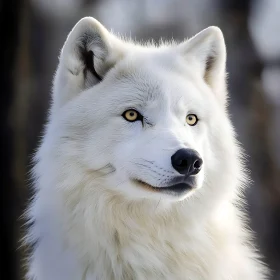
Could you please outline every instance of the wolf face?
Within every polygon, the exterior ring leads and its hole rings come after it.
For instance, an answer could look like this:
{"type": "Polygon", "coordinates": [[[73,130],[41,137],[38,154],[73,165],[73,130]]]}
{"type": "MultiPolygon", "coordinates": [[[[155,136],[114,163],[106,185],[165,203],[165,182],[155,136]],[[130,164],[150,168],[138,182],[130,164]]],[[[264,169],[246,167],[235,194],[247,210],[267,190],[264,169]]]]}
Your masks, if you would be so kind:
{"type": "Polygon", "coordinates": [[[181,200],[203,186],[207,172],[215,163],[215,156],[210,148],[211,129],[223,118],[226,99],[225,70],[225,48],[221,31],[215,27],[208,28],[189,40],[178,45],[173,44],[162,46],[136,46],[128,42],[122,41],[109,32],[98,22],[91,18],[84,18],[74,27],[63,48],[54,85],[54,97],[51,118],[55,118],[57,137],[64,152],[74,154],[75,161],[89,173],[94,173],[98,186],[134,199],[148,198],[152,199],[181,200]]]}

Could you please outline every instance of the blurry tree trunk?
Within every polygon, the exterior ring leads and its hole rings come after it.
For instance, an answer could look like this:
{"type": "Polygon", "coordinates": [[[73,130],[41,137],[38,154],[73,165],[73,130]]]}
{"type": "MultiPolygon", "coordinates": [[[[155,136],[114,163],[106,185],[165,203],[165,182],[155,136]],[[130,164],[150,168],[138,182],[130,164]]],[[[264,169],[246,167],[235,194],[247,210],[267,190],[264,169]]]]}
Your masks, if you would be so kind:
{"type": "Polygon", "coordinates": [[[10,118],[10,110],[15,96],[14,92],[15,62],[18,43],[18,36],[20,8],[22,1],[18,0],[12,0],[8,1],[1,1],[0,20],[0,24],[1,52],[2,58],[0,78],[1,91],[0,100],[0,112],[1,150],[1,186],[2,190],[1,195],[1,243],[2,243],[1,250],[2,257],[1,262],[0,278],[12,280],[18,279],[18,260],[16,252],[17,247],[16,228],[16,221],[18,217],[18,198],[13,173],[13,161],[14,135],[10,118]]]}
{"type": "Polygon", "coordinates": [[[270,279],[278,279],[280,268],[279,264],[280,260],[280,244],[279,240],[280,224],[280,206],[279,173],[275,159],[272,155],[276,151],[271,151],[269,132],[267,123],[271,123],[273,109],[266,100],[261,81],[261,75],[264,65],[264,63],[256,53],[255,48],[250,36],[248,29],[248,20],[250,12],[250,5],[255,4],[257,0],[230,0],[226,1],[220,0],[225,25],[229,28],[228,33],[232,40],[228,45],[229,53],[234,53],[229,58],[229,67],[235,75],[230,76],[229,86],[234,97],[234,101],[232,111],[236,113],[235,121],[238,125],[239,131],[243,137],[241,142],[245,144],[245,150],[249,152],[249,167],[252,172],[252,176],[254,179],[253,185],[248,194],[250,216],[252,217],[251,224],[253,230],[257,231],[258,242],[261,246],[261,251],[266,257],[265,261],[273,271],[273,277],[270,279]],[[233,69],[234,65],[239,65],[239,69],[233,69]],[[239,42],[238,45],[233,42],[239,42]]]}

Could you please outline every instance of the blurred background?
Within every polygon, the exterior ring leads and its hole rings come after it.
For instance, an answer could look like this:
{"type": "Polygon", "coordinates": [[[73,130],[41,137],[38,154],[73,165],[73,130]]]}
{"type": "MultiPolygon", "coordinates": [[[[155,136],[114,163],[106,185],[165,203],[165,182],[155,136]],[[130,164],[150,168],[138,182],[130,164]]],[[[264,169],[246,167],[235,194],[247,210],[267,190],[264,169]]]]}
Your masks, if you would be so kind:
{"type": "Polygon", "coordinates": [[[58,55],[68,33],[76,22],[83,16],[94,16],[108,28],[140,40],[154,38],[156,42],[159,38],[182,40],[193,35],[209,25],[217,25],[222,29],[227,44],[230,100],[230,112],[241,142],[249,155],[248,163],[253,181],[252,186],[247,192],[249,213],[251,218],[251,226],[256,233],[257,244],[272,272],[274,280],[280,280],[280,57],[280,0],[96,0],[2,0],[0,7],[1,50],[2,56],[0,81],[1,89],[0,105],[1,159],[1,234],[1,279],[14,280],[23,279],[24,250],[19,248],[19,240],[23,233],[20,217],[32,193],[27,175],[30,168],[30,160],[39,142],[49,105],[53,77],[58,61],[58,55]]]}

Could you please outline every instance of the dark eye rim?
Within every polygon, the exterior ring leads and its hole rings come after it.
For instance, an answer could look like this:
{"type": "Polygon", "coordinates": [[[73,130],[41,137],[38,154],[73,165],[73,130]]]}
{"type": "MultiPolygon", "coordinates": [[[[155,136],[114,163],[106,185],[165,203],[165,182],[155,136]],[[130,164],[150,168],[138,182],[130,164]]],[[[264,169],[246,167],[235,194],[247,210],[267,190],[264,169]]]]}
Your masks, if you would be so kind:
{"type": "Polygon", "coordinates": [[[140,121],[143,123],[143,119],[144,119],[141,113],[140,113],[135,109],[131,108],[126,110],[122,113],[122,117],[128,122],[132,122],[131,123],[133,122],[140,121]],[[125,116],[125,115],[128,111],[132,111],[136,112],[137,116],[138,117],[134,120],[128,120],[125,116]]]}
{"type": "Polygon", "coordinates": [[[187,114],[186,119],[190,116],[194,116],[196,120],[197,121],[193,124],[186,123],[190,126],[194,126],[198,123],[199,119],[196,114],[190,113],[191,114],[187,114]]]}

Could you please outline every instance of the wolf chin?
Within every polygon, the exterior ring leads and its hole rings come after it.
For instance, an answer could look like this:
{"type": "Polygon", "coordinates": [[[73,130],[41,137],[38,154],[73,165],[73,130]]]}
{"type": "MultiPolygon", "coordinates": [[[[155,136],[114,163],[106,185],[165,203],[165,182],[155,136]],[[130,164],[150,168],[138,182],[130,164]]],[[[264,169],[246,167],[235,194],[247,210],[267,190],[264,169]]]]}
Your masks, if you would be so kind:
{"type": "Polygon", "coordinates": [[[234,131],[227,112],[226,51],[222,31],[216,27],[209,27],[190,39],[180,43],[140,44],[119,37],[111,33],[95,19],[88,17],[80,20],[70,33],[62,49],[54,82],[51,108],[43,139],[34,159],[33,175],[35,194],[27,213],[29,226],[26,242],[34,247],[30,256],[27,278],[35,280],[134,280],[155,279],[224,280],[254,280],[267,279],[267,271],[254,248],[243,209],[243,191],[248,181],[243,163],[241,150],[235,138],[234,131]]]}

